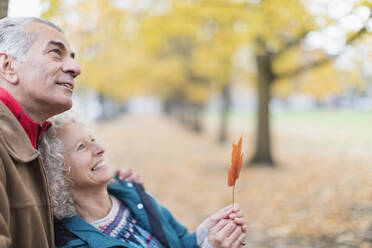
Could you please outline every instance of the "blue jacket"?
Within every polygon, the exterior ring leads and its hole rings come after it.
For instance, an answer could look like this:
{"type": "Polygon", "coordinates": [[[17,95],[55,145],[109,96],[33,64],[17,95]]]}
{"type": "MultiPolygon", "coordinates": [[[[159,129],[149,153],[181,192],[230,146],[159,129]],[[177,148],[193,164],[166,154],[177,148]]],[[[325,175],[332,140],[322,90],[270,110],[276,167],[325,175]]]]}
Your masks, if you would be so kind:
{"type": "MultiPolygon", "coordinates": [[[[159,205],[154,198],[148,195],[152,204],[148,204],[140,199],[140,189],[137,184],[131,182],[115,180],[115,182],[108,185],[109,194],[113,195],[124,203],[136,217],[142,226],[151,233],[153,233],[148,215],[149,211],[157,214],[159,220],[167,241],[171,248],[180,248],[184,247],[191,248],[197,248],[196,237],[195,233],[189,234],[186,228],[177,221],[167,209],[159,205]]],[[[75,247],[103,248],[106,247],[122,247],[135,248],[134,246],[109,236],[101,232],[78,216],[75,216],[58,221],[55,221],[55,231],[56,247],[60,248],[75,247]]]]}

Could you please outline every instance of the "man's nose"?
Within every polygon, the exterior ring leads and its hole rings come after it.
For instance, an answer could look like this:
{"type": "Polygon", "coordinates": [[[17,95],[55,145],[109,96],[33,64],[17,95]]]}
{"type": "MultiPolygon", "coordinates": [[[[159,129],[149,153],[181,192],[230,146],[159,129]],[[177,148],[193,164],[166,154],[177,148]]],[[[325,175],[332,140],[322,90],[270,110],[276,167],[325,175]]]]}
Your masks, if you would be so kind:
{"type": "Polygon", "coordinates": [[[62,70],[67,73],[71,74],[73,78],[74,78],[81,74],[81,69],[78,63],[72,58],[71,58],[63,64],[62,70]]]}

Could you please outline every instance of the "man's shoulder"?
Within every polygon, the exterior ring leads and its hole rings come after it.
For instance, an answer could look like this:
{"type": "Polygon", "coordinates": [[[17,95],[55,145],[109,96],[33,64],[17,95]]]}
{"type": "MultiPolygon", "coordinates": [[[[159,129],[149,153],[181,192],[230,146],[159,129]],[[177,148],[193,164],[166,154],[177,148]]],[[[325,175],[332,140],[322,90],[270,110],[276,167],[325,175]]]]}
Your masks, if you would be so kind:
{"type": "Polygon", "coordinates": [[[11,156],[15,159],[22,162],[28,162],[35,159],[39,154],[32,146],[23,128],[15,117],[5,105],[0,101],[0,143],[11,156]]]}
{"type": "Polygon", "coordinates": [[[0,160],[4,159],[5,156],[10,156],[9,151],[8,145],[10,137],[11,137],[12,122],[10,122],[11,116],[8,115],[11,114],[11,113],[4,104],[0,101],[0,160]]]}
{"type": "Polygon", "coordinates": [[[0,101],[0,140],[3,141],[10,138],[15,136],[15,134],[22,131],[22,127],[18,121],[9,109],[0,101]]]}

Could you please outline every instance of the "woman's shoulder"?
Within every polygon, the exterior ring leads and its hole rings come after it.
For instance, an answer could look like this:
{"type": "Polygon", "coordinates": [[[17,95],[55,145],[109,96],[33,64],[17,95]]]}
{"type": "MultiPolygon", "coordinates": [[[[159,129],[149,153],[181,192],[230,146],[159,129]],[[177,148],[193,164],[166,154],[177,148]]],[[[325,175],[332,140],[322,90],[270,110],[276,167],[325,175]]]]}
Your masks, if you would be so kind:
{"type": "Polygon", "coordinates": [[[71,247],[78,244],[82,246],[85,244],[80,238],[68,230],[65,225],[63,221],[55,219],[54,222],[55,242],[56,247],[71,247]]]}

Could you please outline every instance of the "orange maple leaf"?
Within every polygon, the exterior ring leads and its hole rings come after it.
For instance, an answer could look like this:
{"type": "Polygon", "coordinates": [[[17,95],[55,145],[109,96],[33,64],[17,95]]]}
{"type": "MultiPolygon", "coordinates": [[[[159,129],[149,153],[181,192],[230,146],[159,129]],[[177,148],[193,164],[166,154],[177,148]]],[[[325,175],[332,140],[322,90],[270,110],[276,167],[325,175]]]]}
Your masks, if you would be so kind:
{"type": "Polygon", "coordinates": [[[243,155],[241,152],[242,138],[241,136],[237,144],[234,144],[233,142],[232,149],[233,147],[232,152],[231,166],[228,171],[228,180],[227,182],[230,187],[235,185],[236,180],[239,178],[239,175],[242,167],[243,155]]]}

